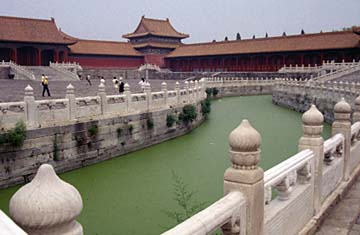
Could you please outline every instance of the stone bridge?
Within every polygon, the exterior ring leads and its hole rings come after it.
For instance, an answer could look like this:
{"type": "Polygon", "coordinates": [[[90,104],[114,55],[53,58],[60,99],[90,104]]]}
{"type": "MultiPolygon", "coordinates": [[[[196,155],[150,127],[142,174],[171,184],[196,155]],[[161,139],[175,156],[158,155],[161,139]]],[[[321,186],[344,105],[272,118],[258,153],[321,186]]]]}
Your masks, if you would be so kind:
{"type": "MultiPolygon", "coordinates": [[[[360,97],[351,102],[356,106],[354,114],[350,104],[343,99],[336,103],[333,109],[332,137],[326,140],[322,138],[324,115],[312,104],[302,117],[303,136],[298,140],[299,152],[293,156],[264,172],[258,165],[261,155],[261,136],[251,124],[251,120],[244,120],[229,134],[230,156],[229,168],[224,172],[224,196],[207,208],[163,234],[166,235],[201,235],[212,234],[220,228],[224,235],[244,235],[315,234],[318,230],[318,234],[348,234],[353,227],[352,234],[358,234],[354,225],[355,219],[359,212],[359,184],[357,178],[360,172],[360,97]],[[343,224],[334,222],[339,214],[355,217],[337,220],[343,224]],[[335,208],[332,215],[332,207],[337,204],[341,207],[335,208]],[[348,204],[353,205],[351,211],[348,204]]],[[[74,220],[81,213],[82,201],[76,189],[59,179],[50,165],[42,165],[33,181],[19,190],[10,201],[10,218],[0,212],[0,227],[5,234],[71,234],[78,235],[83,234],[81,225],[74,220]],[[61,194],[62,200],[51,200],[61,194]]],[[[273,93],[279,83],[278,79],[250,81],[228,78],[208,78],[205,86],[218,87],[223,95],[238,94],[239,89],[246,89],[247,94],[273,93]]]]}

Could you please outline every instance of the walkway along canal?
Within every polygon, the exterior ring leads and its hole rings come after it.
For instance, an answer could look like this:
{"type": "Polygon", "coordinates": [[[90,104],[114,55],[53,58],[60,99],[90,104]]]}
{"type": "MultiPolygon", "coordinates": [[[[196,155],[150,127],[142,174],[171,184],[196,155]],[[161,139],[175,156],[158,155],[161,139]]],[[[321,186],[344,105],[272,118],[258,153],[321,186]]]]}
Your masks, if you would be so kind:
{"type": "MultiPolygon", "coordinates": [[[[261,167],[267,169],[289,157],[297,152],[297,143],[302,134],[301,125],[301,114],[272,104],[270,96],[246,96],[242,97],[225,98],[213,101],[212,110],[208,120],[189,134],[167,142],[87,167],[62,174],[61,178],[75,186],[81,194],[84,202],[84,208],[78,220],[84,228],[84,234],[94,235],[131,234],[159,234],[176,224],[162,211],[178,211],[179,209],[173,199],[173,189],[172,170],[185,181],[189,185],[189,189],[196,191],[195,197],[198,202],[205,202],[209,204],[223,196],[223,176],[225,169],[229,166],[228,143],[228,134],[245,118],[251,120],[252,125],[262,134],[261,155],[261,167]]],[[[20,187],[13,187],[0,191],[0,208],[8,213],[8,206],[11,195],[20,187]]],[[[330,128],[328,124],[324,124],[324,139],[328,138],[330,134],[330,128]]]]}

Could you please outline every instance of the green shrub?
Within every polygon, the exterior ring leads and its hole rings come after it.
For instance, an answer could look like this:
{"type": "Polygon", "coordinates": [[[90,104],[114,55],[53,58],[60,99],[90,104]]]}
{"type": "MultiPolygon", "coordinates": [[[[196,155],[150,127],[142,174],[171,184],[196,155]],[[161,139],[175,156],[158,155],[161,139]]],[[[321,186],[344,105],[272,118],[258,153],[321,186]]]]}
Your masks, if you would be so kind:
{"type": "Polygon", "coordinates": [[[186,124],[190,123],[194,120],[195,120],[197,116],[196,109],[194,105],[185,105],[182,110],[182,113],[179,114],[179,120],[186,124]]]}
{"type": "Polygon", "coordinates": [[[118,127],[116,131],[117,131],[117,137],[120,138],[122,134],[122,130],[123,132],[122,128],[118,127]]]}
{"type": "Polygon", "coordinates": [[[98,126],[96,125],[92,125],[88,130],[88,132],[90,136],[91,137],[96,136],[98,132],[98,126]]]}
{"type": "Polygon", "coordinates": [[[212,89],[212,94],[215,98],[219,92],[219,91],[216,87],[212,89]]]}
{"type": "Polygon", "coordinates": [[[207,116],[211,111],[211,102],[209,98],[205,99],[205,100],[201,102],[201,111],[203,115],[203,116],[207,117],[207,116]]]}
{"type": "Polygon", "coordinates": [[[153,119],[149,118],[147,120],[147,129],[150,130],[154,128],[154,124],[153,119]]]}
{"type": "Polygon", "coordinates": [[[206,91],[207,97],[208,98],[210,98],[211,97],[213,92],[213,88],[206,88],[205,93],[206,91]]]}
{"type": "Polygon", "coordinates": [[[132,135],[133,129],[134,129],[133,125],[129,124],[128,127],[129,134],[132,135]]]}
{"type": "Polygon", "coordinates": [[[25,123],[22,120],[17,122],[14,128],[10,130],[6,133],[0,135],[0,144],[9,144],[15,147],[18,147],[22,145],[26,137],[26,127],[25,123]]]}
{"type": "Polygon", "coordinates": [[[175,116],[171,113],[169,114],[167,114],[166,123],[167,127],[172,127],[176,121],[176,120],[175,116]]]}
{"type": "Polygon", "coordinates": [[[53,159],[54,161],[58,161],[59,160],[58,151],[59,153],[57,142],[57,134],[55,134],[53,145],[53,159]]]}

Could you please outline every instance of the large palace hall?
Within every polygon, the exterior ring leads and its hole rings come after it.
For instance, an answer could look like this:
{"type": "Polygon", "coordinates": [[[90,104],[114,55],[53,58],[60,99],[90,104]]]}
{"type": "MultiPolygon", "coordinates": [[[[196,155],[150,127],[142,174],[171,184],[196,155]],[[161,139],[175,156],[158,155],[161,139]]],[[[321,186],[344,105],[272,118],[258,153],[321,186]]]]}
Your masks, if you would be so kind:
{"type": "Polygon", "coordinates": [[[201,43],[184,44],[181,40],[191,36],[180,32],[174,28],[169,19],[161,20],[142,17],[134,31],[123,35],[129,42],[81,39],[67,34],[58,28],[53,18],[47,20],[0,16],[0,61],[7,61],[11,60],[17,64],[27,66],[48,65],[50,61],[55,62],[78,62],[82,67],[134,69],[145,63],[152,64],[177,72],[208,71],[214,72],[219,71],[275,71],[285,65],[318,65],[324,61],[346,62],[360,59],[360,26],[345,30],[333,32],[324,32],[308,34],[302,33],[298,35],[284,35],[275,37],[229,40],[218,42],[213,41],[201,43]]]}

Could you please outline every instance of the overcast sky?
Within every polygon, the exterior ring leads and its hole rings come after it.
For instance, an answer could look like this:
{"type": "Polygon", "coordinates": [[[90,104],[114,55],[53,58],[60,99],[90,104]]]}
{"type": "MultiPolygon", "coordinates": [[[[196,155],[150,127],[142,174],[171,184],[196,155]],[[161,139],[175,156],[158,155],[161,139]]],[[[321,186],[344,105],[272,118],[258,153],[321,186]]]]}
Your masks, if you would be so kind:
{"type": "Polygon", "coordinates": [[[0,15],[48,19],[54,17],[58,26],[65,32],[76,37],[91,39],[120,40],[125,41],[121,36],[126,33],[133,32],[138,24],[142,15],[151,18],[158,18],[162,19],[169,18],[174,27],[181,32],[190,34],[190,38],[183,41],[186,43],[210,41],[214,39],[222,41],[226,35],[230,39],[235,39],[236,33],[240,32],[242,38],[251,38],[254,34],[258,37],[263,37],[267,31],[270,36],[281,35],[284,31],[288,34],[297,34],[303,29],[307,32],[331,31],[354,25],[360,25],[360,0],[237,0],[136,0],[104,0],[100,1],[86,0],[1,0],[0,15]]]}

